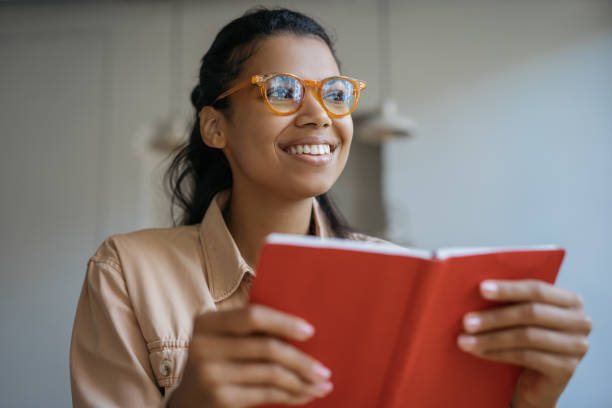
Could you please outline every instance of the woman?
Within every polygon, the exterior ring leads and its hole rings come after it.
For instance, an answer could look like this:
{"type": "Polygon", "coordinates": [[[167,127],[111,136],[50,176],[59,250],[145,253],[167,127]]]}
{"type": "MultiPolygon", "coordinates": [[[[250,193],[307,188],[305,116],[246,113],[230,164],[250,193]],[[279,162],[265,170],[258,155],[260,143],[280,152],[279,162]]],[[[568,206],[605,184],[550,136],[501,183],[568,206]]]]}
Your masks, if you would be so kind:
{"type": "MultiPolygon", "coordinates": [[[[198,82],[191,97],[197,115],[188,145],[176,155],[169,173],[175,200],[186,210],[180,227],[139,231],[108,238],[89,261],[87,275],[78,305],[71,346],[71,375],[74,406],[104,406],[245,407],[271,403],[295,405],[325,396],[332,390],[331,374],[323,364],[288,344],[284,339],[304,340],[312,336],[315,329],[302,319],[258,305],[248,305],[248,292],[259,247],[267,233],[277,232],[374,240],[350,231],[326,195],[339,176],[347,160],[353,132],[351,114],[366,83],[340,75],[340,68],[328,35],[314,20],[293,11],[258,9],[224,26],[203,59],[198,82]]],[[[524,367],[513,401],[513,407],[553,408],[588,347],[586,338],[592,328],[578,295],[538,281],[483,282],[482,296],[512,305],[466,315],[464,333],[457,343],[465,351],[485,359],[516,364],[524,367]]]]}

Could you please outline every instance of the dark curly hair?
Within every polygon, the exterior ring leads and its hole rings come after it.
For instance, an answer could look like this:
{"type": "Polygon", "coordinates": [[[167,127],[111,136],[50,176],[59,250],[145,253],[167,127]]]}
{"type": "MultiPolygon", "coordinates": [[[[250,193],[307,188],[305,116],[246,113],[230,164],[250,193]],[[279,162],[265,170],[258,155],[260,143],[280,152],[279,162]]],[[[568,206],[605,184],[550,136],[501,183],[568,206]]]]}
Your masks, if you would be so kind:
{"type": "MultiPolygon", "coordinates": [[[[270,9],[262,7],[247,10],[244,15],[232,21],[220,30],[210,48],[202,58],[199,74],[199,82],[194,88],[191,94],[191,102],[195,109],[195,117],[189,140],[183,145],[176,149],[169,167],[165,175],[165,181],[171,196],[171,215],[175,226],[177,223],[174,214],[175,205],[184,210],[178,225],[190,225],[200,223],[215,194],[232,186],[232,174],[228,161],[221,150],[207,146],[201,139],[198,114],[204,106],[213,106],[215,109],[231,113],[229,98],[225,98],[215,102],[216,97],[229,88],[230,83],[239,76],[243,63],[254,53],[257,43],[267,37],[282,34],[292,34],[300,36],[316,36],[326,43],[339,66],[332,41],[322,26],[311,18],[301,13],[283,8],[270,9]]],[[[330,227],[337,236],[346,237],[352,230],[327,193],[316,196],[330,223],[330,227]]]]}

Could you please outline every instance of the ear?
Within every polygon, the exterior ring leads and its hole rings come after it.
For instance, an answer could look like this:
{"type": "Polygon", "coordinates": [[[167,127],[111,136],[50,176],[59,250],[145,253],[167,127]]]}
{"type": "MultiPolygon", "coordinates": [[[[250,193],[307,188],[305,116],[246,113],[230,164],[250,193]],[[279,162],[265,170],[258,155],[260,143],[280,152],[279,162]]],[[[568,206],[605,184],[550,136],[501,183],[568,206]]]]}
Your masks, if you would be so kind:
{"type": "Polygon", "coordinates": [[[200,131],[203,142],[209,147],[221,149],[225,147],[226,143],[226,138],[222,123],[222,115],[216,110],[210,106],[206,106],[200,111],[199,115],[200,131]]]}

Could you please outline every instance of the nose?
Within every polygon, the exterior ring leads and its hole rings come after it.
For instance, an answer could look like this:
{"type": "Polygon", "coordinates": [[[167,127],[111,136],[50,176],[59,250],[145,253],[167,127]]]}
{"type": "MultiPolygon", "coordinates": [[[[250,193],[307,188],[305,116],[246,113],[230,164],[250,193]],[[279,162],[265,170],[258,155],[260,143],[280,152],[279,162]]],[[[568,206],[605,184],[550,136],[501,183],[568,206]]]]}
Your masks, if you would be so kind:
{"type": "Polygon", "coordinates": [[[316,90],[307,86],[304,97],[303,103],[297,113],[296,122],[297,126],[313,126],[317,128],[323,127],[326,128],[332,125],[332,118],[327,113],[319,101],[315,94],[316,90]]]}

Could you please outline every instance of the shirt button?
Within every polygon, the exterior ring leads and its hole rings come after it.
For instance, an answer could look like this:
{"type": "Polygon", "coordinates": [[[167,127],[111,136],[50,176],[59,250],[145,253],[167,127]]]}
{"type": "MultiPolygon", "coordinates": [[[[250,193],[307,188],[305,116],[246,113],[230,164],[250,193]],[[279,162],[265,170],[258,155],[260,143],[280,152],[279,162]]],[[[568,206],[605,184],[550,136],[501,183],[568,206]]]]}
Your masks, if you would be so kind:
{"type": "Polygon", "coordinates": [[[168,376],[172,373],[173,367],[173,362],[167,359],[164,359],[161,363],[159,367],[159,372],[164,376],[168,376]]]}

